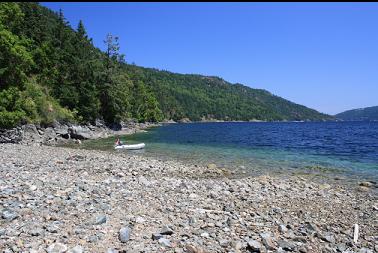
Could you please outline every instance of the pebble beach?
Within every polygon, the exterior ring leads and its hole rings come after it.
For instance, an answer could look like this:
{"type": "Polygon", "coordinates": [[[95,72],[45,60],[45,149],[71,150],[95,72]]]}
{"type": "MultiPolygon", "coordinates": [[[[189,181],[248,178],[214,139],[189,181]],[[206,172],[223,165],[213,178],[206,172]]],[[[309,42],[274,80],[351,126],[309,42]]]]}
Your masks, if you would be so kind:
{"type": "Polygon", "coordinates": [[[193,253],[214,252],[337,252],[378,252],[378,200],[376,192],[377,185],[371,182],[362,182],[354,187],[348,187],[341,184],[322,184],[300,176],[274,176],[270,175],[233,177],[230,171],[211,165],[207,167],[183,164],[177,161],[167,161],[134,155],[126,152],[117,153],[104,151],[75,149],[59,147],[12,144],[0,144],[0,252],[46,252],[51,253],[72,252],[189,252],[193,253]]]}

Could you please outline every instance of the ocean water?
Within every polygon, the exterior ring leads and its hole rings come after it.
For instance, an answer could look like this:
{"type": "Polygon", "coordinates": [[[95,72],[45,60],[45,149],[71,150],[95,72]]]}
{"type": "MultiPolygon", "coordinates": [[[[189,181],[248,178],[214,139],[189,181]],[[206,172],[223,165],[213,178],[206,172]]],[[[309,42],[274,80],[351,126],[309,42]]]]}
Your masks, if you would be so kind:
{"type": "Polygon", "coordinates": [[[137,151],[129,151],[125,150],[117,151],[113,150],[114,137],[106,139],[84,142],[83,148],[112,150],[112,152],[123,152],[151,156],[161,159],[174,159],[193,164],[205,165],[209,163],[215,163],[220,167],[224,167],[248,174],[275,173],[293,173],[323,177],[338,177],[346,180],[350,179],[378,181],[378,122],[234,122],[230,123],[209,123],[169,124],[159,127],[150,129],[145,133],[140,133],[129,136],[121,136],[121,140],[131,143],[146,142],[146,149],[137,151]]]}

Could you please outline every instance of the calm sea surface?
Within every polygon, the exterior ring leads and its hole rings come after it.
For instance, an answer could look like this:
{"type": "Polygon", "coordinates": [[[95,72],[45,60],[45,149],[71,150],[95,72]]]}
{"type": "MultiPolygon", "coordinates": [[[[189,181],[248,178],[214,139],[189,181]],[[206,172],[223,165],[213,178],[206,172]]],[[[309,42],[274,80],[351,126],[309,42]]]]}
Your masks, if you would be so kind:
{"type": "MultiPolygon", "coordinates": [[[[146,146],[145,150],[139,151],[113,151],[117,152],[127,152],[156,157],[160,159],[177,159],[185,162],[205,165],[212,162],[219,166],[254,174],[270,172],[274,173],[287,172],[299,173],[321,176],[329,175],[347,179],[364,179],[378,181],[378,122],[255,122],[247,123],[242,123],[207,123],[171,124],[156,128],[149,129],[147,133],[141,133],[130,136],[122,136],[121,140],[131,143],[145,142],[146,146]]],[[[84,142],[83,147],[89,148],[113,150],[114,137],[106,139],[84,142]]]]}

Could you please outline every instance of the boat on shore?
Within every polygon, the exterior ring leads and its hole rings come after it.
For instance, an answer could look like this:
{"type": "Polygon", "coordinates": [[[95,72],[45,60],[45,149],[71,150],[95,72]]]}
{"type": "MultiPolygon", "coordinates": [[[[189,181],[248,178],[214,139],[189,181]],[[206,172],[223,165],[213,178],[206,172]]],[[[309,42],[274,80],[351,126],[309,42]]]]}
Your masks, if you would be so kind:
{"type": "Polygon", "coordinates": [[[132,144],[126,145],[128,144],[119,145],[117,145],[113,148],[118,149],[134,150],[142,149],[146,146],[145,145],[144,143],[140,143],[138,144],[132,144]]]}

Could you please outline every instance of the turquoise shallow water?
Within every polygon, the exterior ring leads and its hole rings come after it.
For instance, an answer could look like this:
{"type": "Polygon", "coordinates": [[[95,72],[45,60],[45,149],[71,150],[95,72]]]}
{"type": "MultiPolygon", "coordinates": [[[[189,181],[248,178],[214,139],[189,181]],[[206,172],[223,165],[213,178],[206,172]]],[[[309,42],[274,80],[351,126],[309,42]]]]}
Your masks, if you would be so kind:
{"type": "MultiPolygon", "coordinates": [[[[142,142],[146,143],[146,149],[139,151],[113,151],[117,152],[125,152],[156,157],[160,159],[176,159],[184,162],[205,165],[209,163],[214,163],[221,167],[239,170],[244,170],[248,173],[257,174],[269,172],[273,173],[288,172],[310,174],[321,176],[338,176],[348,179],[367,180],[378,181],[378,122],[276,122],[272,123],[264,122],[254,122],[252,123],[210,123],[172,124],[161,127],[149,129],[147,133],[140,133],[129,136],[121,136],[121,139],[131,144],[142,142]]],[[[115,138],[111,138],[85,142],[82,148],[112,150],[115,138]]]]}

